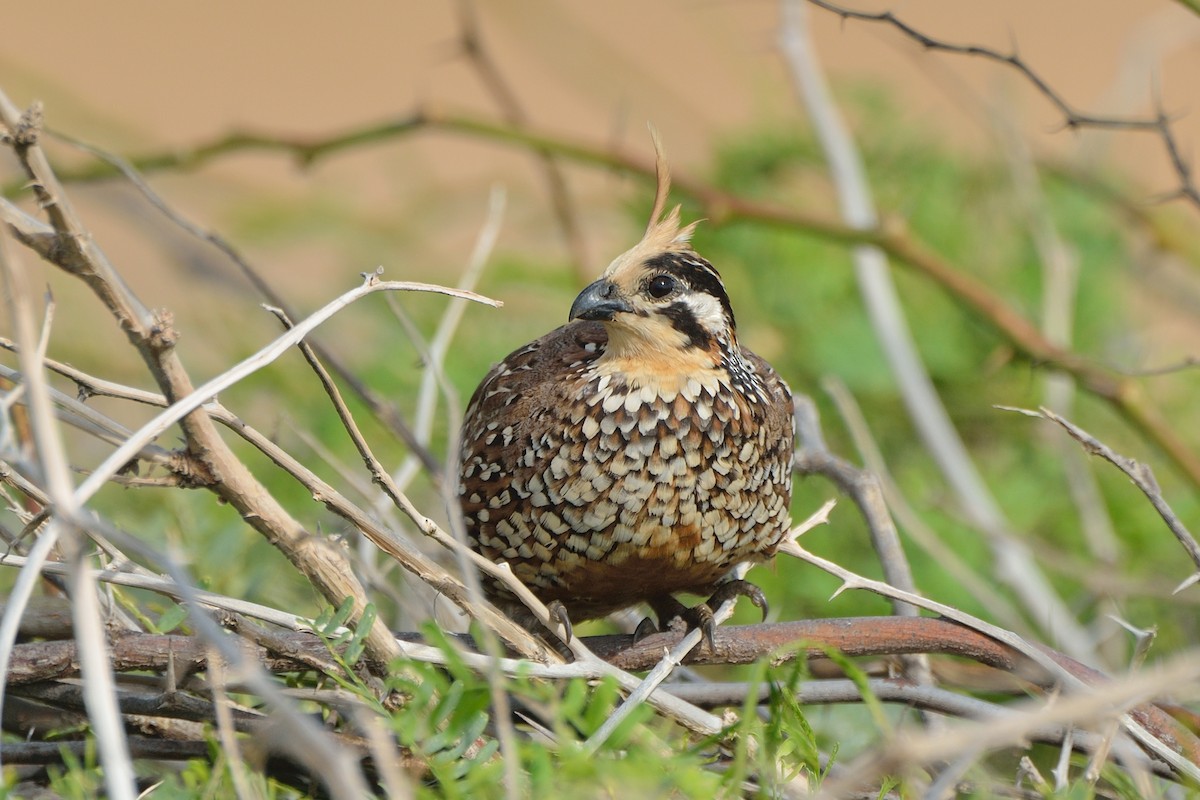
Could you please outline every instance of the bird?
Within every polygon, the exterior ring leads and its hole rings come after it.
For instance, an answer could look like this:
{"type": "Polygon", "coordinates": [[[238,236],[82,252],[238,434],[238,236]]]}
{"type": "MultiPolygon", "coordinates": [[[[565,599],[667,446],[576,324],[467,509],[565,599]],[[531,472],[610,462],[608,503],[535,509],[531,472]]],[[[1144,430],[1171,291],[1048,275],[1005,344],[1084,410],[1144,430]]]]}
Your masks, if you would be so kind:
{"type": "MultiPolygon", "coordinates": [[[[692,249],[691,238],[699,220],[682,227],[679,205],[663,214],[670,181],[660,149],[658,191],[645,235],[575,298],[565,324],[511,353],[486,374],[468,404],[460,435],[459,499],[468,545],[483,556],[510,569],[548,607],[570,641],[573,624],[644,603],[655,613],[657,628],[646,618],[638,628],[639,637],[682,620],[713,648],[714,610],[727,600],[746,595],[767,616],[767,601],[760,588],[734,575],[736,566],[770,560],[789,529],[794,432],[792,395],[787,384],[766,361],[739,343],[731,301],[717,269],[692,249]],[[674,596],[683,593],[709,597],[690,609],[674,596]]],[[[542,627],[517,598],[495,579],[483,581],[486,597],[527,629],[542,627]]]]}

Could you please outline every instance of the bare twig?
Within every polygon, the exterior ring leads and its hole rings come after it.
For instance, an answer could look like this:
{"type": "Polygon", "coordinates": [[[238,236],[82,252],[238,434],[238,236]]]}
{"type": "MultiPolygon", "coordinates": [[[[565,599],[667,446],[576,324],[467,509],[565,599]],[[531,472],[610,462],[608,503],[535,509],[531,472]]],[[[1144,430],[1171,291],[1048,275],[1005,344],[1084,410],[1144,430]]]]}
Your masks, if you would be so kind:
{"type": "Polygon", "coordinates": [[[1158,136],[1174,170],[1179,184],[1173,196],[1185,198],[1200,209],[1200,192],[1194,184],[1191,169],[1171,128],[1171,119],[1160,109],[1154,117],[1135,118],[1107,116],[1082,112],[1072,104],[1016,52],[1005,53],[983,46],[958,44],[938,39],[915,28],[890,11],[876,13],[853,10],[826,0],[807,0],[814,5],[834,13],[843,18],[884,24],[893,28],[926,49],[978,58],[1005,66],[1015,71],[1062,114],[1066,129],[1091,128],[1152,132],[1158,136]]]}
{"type": "Polygon", "coordinates": [[[140,448],[151,441],[173,424],[200,407],[220,392],[277,359],[304,338],[310,332],[335,314],[362,297],[380,291],[415,291],[436,292],[458,297],[465,297],[494,306],[500,303],[475,294],[427,284],[398,281],[380,281],[375,273],[370,273],[358,288],[346,292],[246,359],[197,388],[190,394],[174,403],[137,431],[99,466],[75,491],[77,501],[83,502],[90,498],[110,476],[114,474],[136,455],[140,448]]]}
{"type": "Polygon", "coordinates": [[[1174,512],[1165,499],[1150,467],[1142,463],[1119,454],[1093,436],[1050,409],[1042,408],[1037,411],[1003,406],[997,406],[1000,410],[1011,411],[1024,415],[1046,419],[1059,425],[1090,454],[1099,456],[1114,465],[1130,479],[1147,498],[1179,542],[1197,569],[1197,573],[1182,584],[1176,591],[1194,583],[1200,573],[1200,547],[1195,538],[1174,512]]]}
{"type": "MultiPolygon", "coordinates": [[[[1059,233],[1042,187],[1042,180],[1027,143],[1018,135],[1011,117],[995,103],[990,103],[988,110],[993,130],[1008,164],[1017,203],[1039,258],[1042,274],[1040,324],[1048,340],[1065,349],[1072,347],[1080,268],[1078,252],[1059,233]]],[[[1059,438],[1057,442],[1067,484],[1080,518],[1084,538],[1095,557],[1106,563],[1115,563],[1120,547],[1102,499],[1096,478],[1080,452],[1059,438]]],[[[1069,415],[1076,396],[1076,385],[1071,375],[1053,372],[1045,377],[1044,405],[1069,415]]]]}
{"type": "MultiPolygon", "coordinates": [[[[0,122],[12,135],[6,139],[26,172],[40,209],[50,223],[49,230],[5,201],[0,203],[0,214],[10,225],[18,240],[81,281],[99,298],[142,359],[167,399],[181,401],[187,412],[179,419],[189,450],[205,473],[206,486],[241,513],[249,525],[269,539],[334,605],[353,597],[356,619],[367,605],[365,592],[352,573],[344,555],[309,534],[262,485],[221,439],[214,423],[187,398],[195,388],[175,348],[178,335],[169,311],[149,311],[115,270],[75,212],[37,142],[40,131],[40,115],[23,118],[5,95],[0,91],[0,122]]],[[[366,635],[367,655],[379,669],[398,653],[395,642],[380,623],[366,635]]],[[[93,475],[74,493],[72,503],[81,507],[105,478],[125,465],[123,461],[93,475]]]]}
{"type": "MultiPolygon", "coordinates": [[[[228,696],[226,692],[226,682],[224,664],[214,650],[210,649],[207,661],[212,695],[212,701],[217,733],[236,793],[239,798],[253,797],[247,778],[247,767],[242,758],[236,735],[228,696]]],[[[168,692],[175,692],[175,686],[168,686],[168,692]]]]}
{"type": "MultiPolygon", "coordinates": [[[[1103,690],[1059,697],[1049,704],[1028,705],[1023,712],[987,720],[985,724],[965,723],[949,726],[945,732],[898,737],[882,751],[856,760],[849,771],[853,783],[869,780],[871,776],[962,756],[970,758],[987,750],[1026,741],[1031,731],[1046,725],[1080,725],[1116,717],[1127,719],[1125,709],[1159,695],[1168,687],[1172,689],[1190,685],[1195,695],[1200,674],[1200,663],[1193,654],[1181,654],[1152,672],[1133,675],[1104,685],[1103,690]]],[[[1180,759],[1173,750],[1155,749],[1155,754],[1191,779],[1200,772],[1196,765],[1180,759]]],[[[840,781],[824,784],[821,796],[836,797],[848,787],[840,781]]]]}
{"type": "MultiPolygon", "coordinates": [[[[502,74],[498,65],[484,43],[478,20],[478,8],[473,0],[459,0],[457,4],[460,29],[460,42],[465,55],[496,102],[505,121],[520,127],[528,122],[528,117],[511,85],[502,74]]],[[[557,158],[551,150],[534,150],[550,195],[552,209],[573,263],[577,279],[581,285],[592,280],[591,268],[576,206],[557,158]]]]}
{"type": "MultiPolygon", "coordinates": [[[[418,443],[427,448],[432,435],[439,374],[467,305],[463,302],[452,301],[447,307],[427,352],[422,354],[426,362],[418,397],[418,407],[414,430],[418,443]]],[[[467,265],[457,287],[468,292],[474,289],[492,252],[499,234],[506,204],[506,194],[501,187],[494,187],[490,194],[487,218],[478,235],[467,265]]],[[[403,489],[415,474],[418,464],[410,458],[396,472],[396,484],[403,489]]]]}
{"type": "MultiPolygon", "coordinates": [[[[947,605],[901,591],[884,583],[863,577],[805,550],[794,541],[787,541],[780,548],[779,553],[792,555],[816,566],[841,579],[843,583],[834,595],[849,589],[864,589],[883,596],[902,599],[979,631],[1018,651],[1060,679],[1065,688],[1077,691],[1085,686],[1086,681],[1038,648],[1034,647],[1017,635],[947,605]]],[[[1200,779],[1200,758],[1181,758],[1171,746],[1146,731],[1143,723],[1122,713],[1121,720],[1124,727],[1137,741],[1184,774],[1200,779]]]]}
{"type": "MultiPolygon", "coordinates": [[[[807,680],[791,686],[719,682],[672,685],[672,691],[690,701],[707,707],[742,706],[750,696],[762,703],[768,702],[772,693],[788,689],[794,691],[796,700],[803,705],[843,704],[861,702],[862,692],[859,683],[846,679],[807,680]]],[[[875,698],[884,703],[895,703],[958,718],[983,721],[1006,719],[1019,712],[1009,708],[943,689],[921,685],[895,678],[869,678],[865,685],[875,698]]],[[[1073,748],[1086,753],[1098,752],[1103,745],[1100,736],[1076,730],[1069,725],[1046,725],[1028,732],[1029,740],[1054,744],[1069,742],[1073,748]]],[[[1141,757],[1143,767],[1167,778],[1175,776],[1166,764],[1141,757]]]]}
{"type": "MultiPolygon", "coordinates": [[[[306,631],[312,628],[308,620],[300,616],[241,599],[195,589],[190,598],[199,601],[203,606],[255,618],[293,631],[306,631]]],[[[148,590],[178,600],[184,599],[184,591],[173,579],[109,568],[92,571],[94,579],[101,582],[148,590]]],[[[10,554],[0,554],[0,565],[21,568],[29,564],[33,557],[10,554]]],[[[67,574],[67,565],[60,562],[50,561],[41,563],[40,570],[42,574],[63,575],[67,574]]]]}

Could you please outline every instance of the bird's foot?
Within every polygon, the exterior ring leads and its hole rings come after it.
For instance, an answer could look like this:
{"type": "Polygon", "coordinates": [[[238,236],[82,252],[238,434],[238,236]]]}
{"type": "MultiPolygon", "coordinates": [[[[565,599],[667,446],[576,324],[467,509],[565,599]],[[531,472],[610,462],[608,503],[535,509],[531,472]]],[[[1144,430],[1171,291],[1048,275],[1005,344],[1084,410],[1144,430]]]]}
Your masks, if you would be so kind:
{"type": "Polygon", "coordinates": [[[659,632],[668,632],[677,626],[685,630],[687,629],[687,616],[689,609],[671,595],[665,595],[650,600],[649,604],[657,621],[656,626],[649,617],[644,618],[635,631],[635,643],[649,635],[659,632]]]}
{"type": "Polygon", "coordinates": [[[715,652],[715,632],[716,628],[715,611],[728,601],[733,601],[742,596],[749,598],[754,605],[761,610],[763,621],[767,617],[769,610],[765,595],[759,587],[747,581],[738,579],[729,581],[720,585],[708,600],[688,610],[685,617],[690,629],[699,627],[710,650],[715,652]]]}
{"type": "Polygon", "coordinates": [[[744,596],[762,611],[762,619],[766,619],[769,609],[765,595],[759,587],[745,580],[732,580],[719,585],[707,602],[688,608],[671,596],[655,599],[651,604],[659,623],[656,629],[647,618],[642,621],[635,632],[635,642],[654,632],[670,630],[673,620],[682,620],[688,630],[699,629],[710,650],[715,651],[715,610],[726,602],[744,596]]]}
{"type": "Polygon", "coordinates": [[[723,603],[743,596],[748,598],[762,613],[762,620],[765,621],[769,612],[768,602],[763,591],[757,586],[745,580],[738,579],[728,581],[719,585],[706,604],[713,610],[718,609],[723,603]]]}

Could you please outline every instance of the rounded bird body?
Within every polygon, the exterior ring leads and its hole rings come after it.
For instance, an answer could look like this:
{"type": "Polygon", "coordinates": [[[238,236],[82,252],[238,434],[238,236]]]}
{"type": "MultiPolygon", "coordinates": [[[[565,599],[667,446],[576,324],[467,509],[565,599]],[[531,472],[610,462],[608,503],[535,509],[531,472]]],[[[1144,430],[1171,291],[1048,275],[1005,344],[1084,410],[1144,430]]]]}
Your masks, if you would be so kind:
{"type": "MultiPolygon", "coordinates": [[[[568,324],[515,351],[488,373],[470,401],[463,428],[460,498],[471,547],[496,562],[506,562],[543,602],[559,603],[573,622],[596,618],[641,602],[649,603],[665,626],[668,614],[682,608],[671,596],[680,592],[712,594],[738,564],[769,559],[788,530],[791,490],[792,406],[789,388],[766,362],[737,343],[733,311],[717,271],[689,248],[690,228],[679,229],[677,208],[576,298],[568,324]]],[[[498,584],[487,583],[488,596],[524,623],[532,621],[521,605],[498,584]]]]}

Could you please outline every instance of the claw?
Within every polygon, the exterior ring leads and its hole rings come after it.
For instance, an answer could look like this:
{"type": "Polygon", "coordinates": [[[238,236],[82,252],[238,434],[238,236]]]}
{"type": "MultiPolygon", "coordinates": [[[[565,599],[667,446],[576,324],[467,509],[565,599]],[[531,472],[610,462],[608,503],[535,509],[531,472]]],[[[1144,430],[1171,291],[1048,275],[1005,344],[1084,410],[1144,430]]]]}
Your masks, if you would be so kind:
{"type": "Polygon", "coordinates": [[[547,604],[547,609],[550,615],[551,620],[561,626],[563,630],[563,634],[562,639],[564,643],[569,644],[573,637],[573,627],[571,623],[565,606],[561,600],[555,600],[547,604]]]}
{"type": "MultiPolygon", "coordinates": [[[[725,601],[735,600],[739,597],[747,597],[762,613],[763,621],[768,617],[769,609],[765,595],[759,587],[744,580],[731,580],[719,585],[707,602],[688,608],[673,597],[668,595],[652,599],[650,604],[658,620],[658,630],[665,631],[671,629],[671,621],[677,618],[681,619],[688,630],[699,629],[710,650],[715,652],[715,638],[716,624],[714,613],[725,601]]],[[[655,631],[648,618],[640,623],[635,633],[635,642],[655,631]]]]}
{"type": "Polygon", "coordinates": [[[636,644],[646,637],[659,632],[659,629],[649,617],[644,617],[637,626],[634,632],[634,643],[636,644]]]}
{"type": "Polygon", "coordinates": [[[715,652],[715,636],[716,624],[712,607],[707,603],[701,603],[687,610],[685,618],[688,623],[689,629],[696,628],[700,630],[706,643],[711,651],[715,652]]]}

